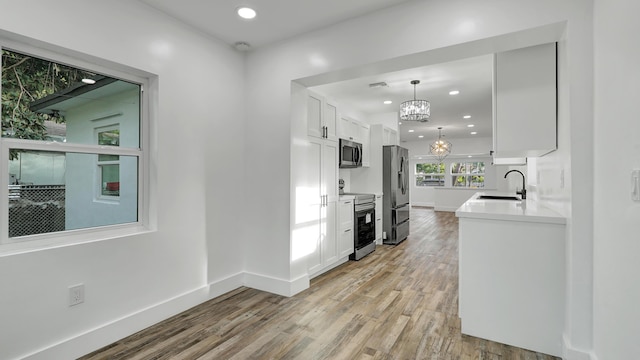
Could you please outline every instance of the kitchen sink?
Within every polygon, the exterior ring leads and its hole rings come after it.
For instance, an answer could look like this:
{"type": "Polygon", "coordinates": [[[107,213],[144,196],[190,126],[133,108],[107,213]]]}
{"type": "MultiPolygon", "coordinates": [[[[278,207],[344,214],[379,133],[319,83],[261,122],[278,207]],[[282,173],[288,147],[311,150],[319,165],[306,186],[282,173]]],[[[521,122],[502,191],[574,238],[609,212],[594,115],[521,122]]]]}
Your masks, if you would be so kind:
{"type": "Polygon", "coordinates": [[[502,200],[519,201],[522,199],[516,196],[502,195],[481,195],[477,197],[479,198],[477,199],[486,200],[502,200]]]}

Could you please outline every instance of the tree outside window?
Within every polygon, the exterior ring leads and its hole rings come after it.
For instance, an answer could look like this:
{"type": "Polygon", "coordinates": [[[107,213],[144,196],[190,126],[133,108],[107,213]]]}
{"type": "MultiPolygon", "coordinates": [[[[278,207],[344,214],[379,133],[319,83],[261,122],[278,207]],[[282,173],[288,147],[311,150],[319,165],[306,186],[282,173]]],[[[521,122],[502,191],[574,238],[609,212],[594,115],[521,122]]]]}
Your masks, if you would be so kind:
{"type": "Polygon", "coordinates": [[[431,162],[429,163],[420,163],[416,164],[416,186],[424,187],[429,186],[444,186],[445,167],[444,163],[431,162]]]}

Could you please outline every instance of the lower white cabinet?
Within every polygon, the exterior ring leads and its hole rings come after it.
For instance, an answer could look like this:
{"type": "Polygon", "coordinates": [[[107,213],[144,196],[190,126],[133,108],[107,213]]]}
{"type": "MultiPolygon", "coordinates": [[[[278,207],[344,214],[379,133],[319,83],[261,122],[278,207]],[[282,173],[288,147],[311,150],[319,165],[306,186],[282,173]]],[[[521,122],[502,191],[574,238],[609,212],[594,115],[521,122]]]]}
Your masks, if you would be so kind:
{"type": "Polygon", "coordinates": [[[342,258],[351,255],[354,251],[354,199],[340,199],[338,207],[338,217],[339,221],[338,232],[338,247],[339,257],[342,258]]]}
{"type": "Polygon", "coordinates": [[[469,335],[556,356],[562,356],[562,336],[564,328],[564,307],[565,225],[561,224],[526,221],[515,221],[459,217],[459,313],[462,333],[469,335]]]}
{"type": "Polygon", "coordinates": [[[383,209],[382,211],[383,198],[383,194],[376,194],[375,201],[375,232],[376,244],[381,245],[383,242],[383,226],[382,217],[383,209]]]}

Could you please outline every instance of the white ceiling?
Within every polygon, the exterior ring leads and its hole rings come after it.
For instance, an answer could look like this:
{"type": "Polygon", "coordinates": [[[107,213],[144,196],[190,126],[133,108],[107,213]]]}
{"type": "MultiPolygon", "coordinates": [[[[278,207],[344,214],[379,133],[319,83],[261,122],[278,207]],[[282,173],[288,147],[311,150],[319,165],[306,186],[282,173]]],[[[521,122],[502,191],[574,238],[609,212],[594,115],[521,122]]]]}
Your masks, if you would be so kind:
{"type": "Polygon", "coordinates": [[[271,0],[265,1],[253,0],[139,0],[232,45],[238,42],[247,42],[254,48],[262,46],[311,31],[329,26],[342,21],[413,0],[271,0]],[[257,14],[256,18],[249,20],[241,19],[236,13],[236,9],[241,6],[249,6],[256,10],[257,14]]]}
{"type": "MultiPolygon", "coordinates": [[[[447,63],[422,67],[319,86],[314,89],[362,113],[369,114],[398,111],[400,103],[413,98],[413,87],[409,82],[414,79],[422,81],[416,88],[417,98],[429,100],[431,104],[431,119],[426,123],[405,123],[400,126],[400,141],[419,140],[418,136],[423,135],[428,140],[437,137],[437,127],[441,125],[446,138],[492,137],[491,122],[491,107],[492,59],[490,55],[447,63]],[[370,88],[368,84],[385,81],[389,87],[370,88]],[[458,89],[461,93],[456,96],[449,96],[448,91],[458,89]],[[381,104],[385,100],[392,100],[394,104],[388,105],[381,104]],[[462,115],[472,115],[470,120],[463,119],[462,115]],[[467,124],[475,124],[474,129],[468,128],[467,124]],[[470,131],[476,131],[478,135],[470,135],[470,131]]],[[[254,49],[378,10],[413,0],[272,0],[266,2],[255,0],[139,0],[231,45],[237,42],[247,42],[254,49]],[[243,4],[252,7],[257,11],[257,17],[250,21],[239,18],[234,11],[243,4]]]]}
{"type": "Polygon", "coordinates": [[[315,91],[334,99],[340,104],[347,104],[354,110],[367,114],[398,112],[401,102],[413,99],[413,85],[410,84],[411,80],[420,80],[420,84],[416,86],[416,98],[430,101],[431,115],[428,122],[404,122],[399,126],[401,140],[420,140],[419,136],[423,135],[425,139],[431,140],[437,137],[439,126],[443,127],[442,132],[448,138],[492,137],[492,73],[493,65],[492,54],[456,61],[367,77],[313,87],[315,91]],[[368,84],[386,82],[388,86],[372,88],[368,84]],[[449,95],[450,90],[459,90],[459,95],[449,95]],[[390,100],[394,103],[387,105],[383,104],[383,100],[390,100]],[[463,115],[471,115],[471,119],[464,119],[463,115]],[[468,124],[473,124],[474,128],[469,128],[468,124]],[[411,134],[408,130],[415,130],[411,134]],[[472,135],[472,131],[478,134],[472,135]]]}

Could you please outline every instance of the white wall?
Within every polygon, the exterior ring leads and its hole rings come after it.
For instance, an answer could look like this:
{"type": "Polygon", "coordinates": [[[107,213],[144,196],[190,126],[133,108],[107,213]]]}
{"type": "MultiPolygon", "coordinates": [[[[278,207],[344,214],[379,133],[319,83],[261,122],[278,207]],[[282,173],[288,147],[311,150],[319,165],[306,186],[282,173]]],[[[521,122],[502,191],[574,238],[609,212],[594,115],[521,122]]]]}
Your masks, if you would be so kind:
{"type": "Polygon", "coordinates": [[[398,122],[398,112],[389,112],[387,113],[370,114],[367,119],[370,124],[379,124],[397,131],[399,127],[398,122]]]}
{"type": "MultiPolygon", "coordinates": [[[[560,121],[567,131],[560,134],[561,150],[551,157],[565,170],[567,202],[579,198],[581,209],[591,208],[592,196],[589,185],[574,185],[567,171],[589,176],[592,170],[591,159],[588,151],[590,140],[579,129],[567,124],[579,121],[590,128],[591,118],[586,105],[591,103],[592,75],[590,64],[591,52],[591,2],[579,0],[553,1],[520,1],[496,0],[477,2],[458,0],[433,0],[412,2],[337,24],[329,28],[305,34],[250,53],[247,58],[247,82],[252,85],[247,91],[247,99],[252,105],[248,112],[247,152],[255,159],[250,165],[253,170],[264,171],[278,175],[267,178],[261,188],[249,188],[247,196],[252,199],[264,199],[249,210],[249,217],[256,219],[255,226],[247,230],[246,237],[250,244],[247,249],[247,267],[280,280],[291,281],[306,276],[304,267],[288,263],[290,245],[289,208],[279,201],[291,198],[297,184],[286,184],[291,179],[296,179],[297,165],[290,155],[306,135],[290,122],[290,82],[297,79],[306,87],[375,73],[469,57],[557,40],[560,36],[555,25],[542,26],[566,21],[564,67],[570,71],[564,86],[571,89],[570,97],[560,99],[565,110],[560,121]],[[419,40],[406,34],[437,34],[437,36],[418,36],[419,40]],[[272,241],[264,241],[263,234],[270,234],[272,241]],[[379,26],[391,23],[395,26],[379,26]]],[[[580,298],[591,289],[589,282],[572,284],[571,291],[578,295],[571,307],[566,345],[577,352],[591,347],[591,310],[589,297],[580,298]]],[[[585,227],[592,222],[588,210],[564,214],[570,216],[569,227],[585,227]]],[[[570,233],[568,241],[582,250],[590,247],[589,229],[579,233],[570,233]]],[[[585,266],[577,269],[589,272],[591,262],[585,251],[572,251],[568,263],[582,262],[585,266]]],[[[546,188],[548,193],[565,193],[549,184],[546,188]]],[[[569,273],[575,272],[576,268],[571,266],[569,273]]]]}
{"type": "MultiPolygon", "coordinates": [[[[75,0],[17,2],[2,0],[0,4],[0,29],[30,37],[85,54],[87,60],[99,63],[105,59],[159,75],[150,86],[158,92],[154,100],[157,123],[153,134],[152,183],[154,190],[152,218],[158,232],[135,236],[0,257],[0,273],[13,275],[0,278],[0,319],[0,358],[14,358],[96,328],[101,337],[79,336],[80,341],[62,344],[46,354],[69,359],[202,300],[209,284],[213,293],[233,286],[244,265],[249,285],[277,290],[306,276],[304,264],[290,262],[292,174],[296,144],[305,137],[290,117],[291,81],[297,79],[306,86],[407,67],[437,63],[556,40],[557,22],[566,22],[566,34],[561,44],[560,115],[559,150],[539,161],[539,187],[547,196],[543,200],[568,215],[568,266],[569,294],[566,341],[571,359],[591,348],[591,229],[593,202],[592,177],[592,81],[592,2],[583,0],[487,1],[444,0],[414,1],[284,41],[248,54],[245,61],[228,47],[133,1],[90,2],[75,0]],[[87,284],[87,302],[80,307],[66,308],[67,286],[80,282],[87,284]],[[116,328],[101,326],[146,308],[152,309],[116,328]],[[265,174],[258,185],[245,174],[265,174]],[[74,18],[51,27],[51,18],[74,18]],[[406,34],[438,34],[416,38],[406,34]],[[564,172],[564,187],[558,181],[564,172]]],[[[625,300],[619,300],[620,310],[598,309],[598,340],[603,354],[613,354],[613,335],[603,335],[610,322],[634,310],[625,300]]],[[[601,260],[604,267],[614,263],[609,255],[631,254],[622,250],[609,250],[601,260]]],[[[624,271],[615,272],[597,271],[601,281],[607,281],[624,271]]],[[[623,7],[616,15],[634,14],[623,7]]],[[[600,0],[598,6],[615,11],[600,0]]],[[[625,341],[623,352],[634,345],[625,341]]],[[[631,1],[616,0],[628,6],[631,1]]],[[[603,230],[615,229],[607,224],[603,230]]]]}
{"type": "Polygon", "coordinates": [[[640,13],[640,2],[633,0],[595,0],[595,7],[595,142],[594,155],[595,159],[594,186],[594,335],[595,352],[599,360],[616,359],[636,359],[640,353],[640,343],[637,338],[640,333],[640,283],[637,278],[640,273],[638,222],[640,218],[640,202],[632,201],[630,181],[632,168],[640,171],[640,123],[638,119],[637,106],[640,95],[640,48],[637,37],[640,30],[636,15],[640,13]]]}
{"type": "Polygon", "coordinates": [[[32,359],[68,359],[77,357],[203,301],[230,286],[229,282],[217,282],[243,271],[243,235],[239,229],[246,226],[244,191],[244,146],[243,57],[229,47],[135,1],[119,0],[104,2],[75,0],[15,2],[2,0],[0,4],[0,36],[19,38],[39,47],[53,45],[66,54],[79,56],[90,63],[105,66],[110,62],[122,64],[116,70],[125,71],[130,67],[142,70],[135,75],[157,74],[157,78],[151,77],[153,123],[151,148],[152,226],[153,231],[138,235],[78,244],[32,251],[3,252],[0,256],[0,359],[15,359],[52,347],[32,359]],[[86,289],[86,302],[71,308],[67,307],[68,286],[84,282],[86,289]]]}

